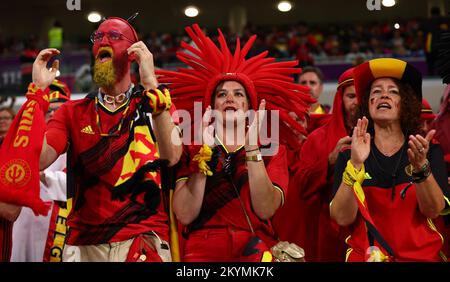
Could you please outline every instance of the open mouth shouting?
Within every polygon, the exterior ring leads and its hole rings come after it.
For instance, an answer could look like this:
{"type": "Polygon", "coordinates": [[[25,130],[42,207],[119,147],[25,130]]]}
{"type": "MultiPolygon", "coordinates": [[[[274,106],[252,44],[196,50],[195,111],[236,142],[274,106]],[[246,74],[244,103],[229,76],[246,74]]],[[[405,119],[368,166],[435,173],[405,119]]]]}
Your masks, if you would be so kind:
{"type": "Polygon", "coordinates": [[[96,60],[102,63],[106,62],[110,60],[112,60],[113,55],[113,51],[111,47],[102,47],[100,48],[99,49],[96,58],[96,60]]]}
{"type": "Polygon", "coordinates": [[[237,108],[234,106],[228,106],[224,108],[225,113],[226,112],[229,111],[233,111],[233,112],[237,111],[237,108]]]}
{"type": "Polygon", "coordinates": [[[392,107],[389,103],[385,102],[381,102],[383,103],[379,103],[377,106],[377,110],[380,109],[391,109],[392,107]]]}

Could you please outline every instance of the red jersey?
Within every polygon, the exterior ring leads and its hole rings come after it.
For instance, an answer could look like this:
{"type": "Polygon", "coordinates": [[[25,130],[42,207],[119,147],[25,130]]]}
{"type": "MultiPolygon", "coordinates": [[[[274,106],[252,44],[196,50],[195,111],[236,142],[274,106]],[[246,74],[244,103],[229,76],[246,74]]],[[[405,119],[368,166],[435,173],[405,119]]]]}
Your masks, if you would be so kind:
{"type": "MultiPolygon", "coordinates": [[[[420,212],[416,196],[416,188],[414,184],[405,190],[413,178],[407,174],[406,169],[409,163],[406,151],[408,145],[405,143],[402,149],[390,157],[383,155],[376,147],[372,141],[370,154],[364,163],[366,173],[370,175],[372,179],[365,179],[362,185],[368,210],[378,230],[394,253],[394,261],[445,261],[446,259],[442,252],[443,242],[443,237],[436,228],[434,220],[426,217],[420,212]]],[[[357,218],[350,226],[351,235],[346,241],[349,246],[346,261],[364,261],[369,242],[368,229],[359,211],[357,218]]],[[[441,148],[435,144],[430,144],[430,149],[427,157],[430,163],[432,173],[443,192],[444,196],[448,198],[450,194],[446,183],[447,179],[441,148]]],[[[342,175],[350,155],[350,149],[340,154],[335,167],[334,192],[336,192],[342,180],[342,175]]],[[[379,242],[375,241],[376,246],[383,250],[383,246],[379,242]]]]}
{"type": "MultiPolygon", "coordinates": [[[[143,112],[142,97],[142,89],[134,88],[129,102],[112,112],[105,107],[97,99],[97,93],[92,93],[82,100],[70,101],[62,105],[48,125],[47,132],[47,143],[58,151],[60,155],[68,143],[68,198],[73,197],[73,206],[67,220],[69,228],[67,244],[74,245],[87,245],[121,241],[129,239],[143,233],[153,230],[164,240],[168,241],[168,218],[161,199],[161,189],[150,192],[150,186],[142,185],[141,190],[147,192],[138,194],[133,193],[125,195],[119,200],[112,200],[112,191],[129,176],[136,172],[128,168],[134,166],[138,167],[148,162],[159,158],[154,135],[151,129],[149,117],[143,112]],[[150,134],[141,134],[144,127],[150,134]],[[138,125],[143,120],[144,124],[138,125]]],[[[160,174],[152,171],[147,177],[160,188],[160,174]]]]}
{"type": "MultiPolygon", "coordinates": [[[[207,177],[204,197],[199,215],[185,230],[186,236],[191,231],[197,230],[203,228],[219,228],[234,227],[237,229],[250,231],[250,228],[241,205],[235,189],[239,192],[239,196],[243,204],[255,232],[267,245],[271,246],[277,241],[277,237],[272,227],[270,220],[261,220],[254,212],[251,203],[250,190],[245,158],[246,154],[243,146],[233,152],[228,152],[224,146],[220,145],[214,148],[212,160],[208,163],[214,175],[207,177]]],[[[284,195],[288,186],[288,174],[286,154],[286,150],[284,146],[280,145],[277,155],[263,157],[267,173],[275,188],[280,190],[284,195]]],[[[198,152],[199,146],[190,146],[185,148],[177,170],[177,181],[187,179],[190,173],[191,160],[198,152]]]]}

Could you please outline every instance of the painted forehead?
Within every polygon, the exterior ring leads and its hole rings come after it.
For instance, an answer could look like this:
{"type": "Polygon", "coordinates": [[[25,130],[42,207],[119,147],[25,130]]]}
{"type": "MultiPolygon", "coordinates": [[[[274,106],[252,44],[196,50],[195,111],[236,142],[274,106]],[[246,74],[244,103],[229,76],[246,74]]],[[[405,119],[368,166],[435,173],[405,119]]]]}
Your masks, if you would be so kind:
{"type": "Polygon", "coordinates": [[[119,19],[109,19],[105,21],[99,26],[98,31],[107,32],[113,30],[118,31],[128,38],[132,40],[135,40],[133,31],[129,25],[123,21],[119,19]]]}

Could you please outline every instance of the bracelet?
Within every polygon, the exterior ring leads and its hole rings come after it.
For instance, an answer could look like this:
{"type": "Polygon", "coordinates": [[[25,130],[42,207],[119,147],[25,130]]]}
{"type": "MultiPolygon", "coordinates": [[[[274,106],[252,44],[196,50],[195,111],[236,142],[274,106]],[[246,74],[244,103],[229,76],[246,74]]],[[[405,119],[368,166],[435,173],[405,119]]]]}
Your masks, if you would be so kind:
{"type": "Polygon", "coordinates": [[[250,152],[257,151],[260,149],[258,148],[250,150],[246,151],[248,150],[244,151],[248,153],[250,152]]]}
{"type": "Polygon", "coordinates": [[[422,166],[420,170],[416,172],[414,170],[412,173],[412,181],[415,183],[420,183],[426,180],[427,178],[431,173],[431,168],[430,164],[428,160],[426,160],[425,164],[422,166]]]}

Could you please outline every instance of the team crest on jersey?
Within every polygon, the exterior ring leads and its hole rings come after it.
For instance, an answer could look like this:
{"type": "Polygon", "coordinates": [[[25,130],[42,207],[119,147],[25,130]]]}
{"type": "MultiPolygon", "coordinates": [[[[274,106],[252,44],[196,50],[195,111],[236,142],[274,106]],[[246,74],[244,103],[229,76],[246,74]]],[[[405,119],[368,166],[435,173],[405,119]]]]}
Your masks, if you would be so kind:
{"type": "Polygon", "coordinates": [[[413,167],[412,164],[410,164],[405,167],[405,172],[408,176],[412,176],[413,171],[413,167]]]}
{"type": "Polygon", "coordinates": [[[21,159],[12,159],[1,167],[0,172],[0,180],[4,185],[9,186],[20,186],[18,187],[25,186],[30,181],[31,177],[31,172],[29,164],[25,161],[21,159]]]}

